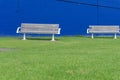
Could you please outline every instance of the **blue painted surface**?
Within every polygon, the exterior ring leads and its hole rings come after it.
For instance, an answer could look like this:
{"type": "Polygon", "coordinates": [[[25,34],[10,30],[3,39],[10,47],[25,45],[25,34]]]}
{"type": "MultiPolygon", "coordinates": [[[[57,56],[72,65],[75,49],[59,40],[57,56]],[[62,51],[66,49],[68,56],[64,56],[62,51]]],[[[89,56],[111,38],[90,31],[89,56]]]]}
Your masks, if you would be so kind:
{"type": "MultiPolygon", "coordinates": [[[[22,23],[58,23],[62,29],[61,31],[61,35],[86,35],[86,29],[87,29],[89,25],[94,25],[98,24],[103,25],[120,25],[120,10],[114,9],[105,8],[99,7],[99,8],[91,6],[84,5],[70,4],[72,3],[59,2],[55,0],[0,0],[0,35],[16,35],[16,28],[21,25],[19,24],[22,23]]],[[[102,5],[118,7],[120,7],[120,1],[116,0],[99,0],[99,4],[102,5]]],[[[72,1],[77,1],[84,2],[92,4],[97,4],[97,0],[74,0],[72,1]]]]}

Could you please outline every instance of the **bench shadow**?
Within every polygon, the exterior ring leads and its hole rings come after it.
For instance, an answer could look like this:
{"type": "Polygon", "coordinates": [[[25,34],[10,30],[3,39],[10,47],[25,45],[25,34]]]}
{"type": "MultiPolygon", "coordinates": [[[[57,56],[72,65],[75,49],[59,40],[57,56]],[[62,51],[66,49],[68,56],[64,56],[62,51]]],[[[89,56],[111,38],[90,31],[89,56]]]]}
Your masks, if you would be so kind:
{"type": "MultiPolygon", "coordinates": [[[[53,39],[49,38],[42,38],[44,37],[40,38],[35,38],[31,37],[33,38],[30,37],[26,39],[29,40],[34,40],[47,41],[51,41],[53,39]]],[[[55,41],[59,41],[59,39],[57,38],[55,38],[55,41]]]]}
{"type": "Polygon", "coordinates": [[[109,37],[111,36],[96,36],[93,38],[100,39],[114,39],[114,36],[109,37]]]}

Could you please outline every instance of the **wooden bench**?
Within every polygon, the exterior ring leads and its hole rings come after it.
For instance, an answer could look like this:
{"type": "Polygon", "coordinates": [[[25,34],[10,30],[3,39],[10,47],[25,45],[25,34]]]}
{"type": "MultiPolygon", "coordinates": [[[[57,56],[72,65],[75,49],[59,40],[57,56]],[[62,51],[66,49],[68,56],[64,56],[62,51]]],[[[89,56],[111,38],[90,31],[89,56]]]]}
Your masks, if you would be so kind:
{"type": "Polygon", "coordinates": [[[55,41],[54,36],[56,34],[60,34],[60,31],[59,24],[38,24],[26,23],[22,23],[20,28],[19,26],[16,31],[16,33],[23,33],[23,40],[26,40],[26,34],[52,34],[52,41],[55,41]]]}
{"type": "Polygon", "coordinates": [[[87,28],[87,33],[91,33],[92,34],[91,38],[94,38],[94,34],[114,34],[114,39],[118,38],[117,37],[116,34],[119,33],[119,25],[90,25],[88,29],[87,28]]]}

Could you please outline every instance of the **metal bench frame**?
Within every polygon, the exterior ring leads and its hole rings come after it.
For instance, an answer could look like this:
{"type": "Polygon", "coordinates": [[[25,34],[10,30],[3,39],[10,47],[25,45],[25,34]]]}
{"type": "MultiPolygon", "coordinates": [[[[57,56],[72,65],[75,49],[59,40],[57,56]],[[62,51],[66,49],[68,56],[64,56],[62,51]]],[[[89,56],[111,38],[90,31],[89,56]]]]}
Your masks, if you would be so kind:
{"type": "Polygon", "coordinates": [[[87,28],[87,33],[91,33],[92,35],[91,36],[92,40],[94,38],[94,34],[103,34],[101,33],[106,34],[114,34],[114,39],[117,39],[117,33],[118,35],[120,28],[119,30],[119,25],[90,25],[88,29],[87,28]]]}
{"type": "Polygon", "coordinates": [[[19,26],[16,31],[16,33],[23,33],[23,40],[26,40],[26,34],[52,34],[52,40],[50,41],[55,41],[55,34],[60,34],[60,32],[61,28],[59,28],[59,24],[38,24],[32,23],[34,24],[30,23],[22,23],[20,28],[19,26]],[[34,30],[36,27],[36,31],[34,30]],[[45,29],[45,33],[44,31],[45,29]],[[29,28],[29,26],[30,26],[30,27],[29,28]],[[48,28],[48,29],[47,30],[47,28],[48,28]],[[32,31],[32,29],[33,29],[33,30],[32,31]]]}

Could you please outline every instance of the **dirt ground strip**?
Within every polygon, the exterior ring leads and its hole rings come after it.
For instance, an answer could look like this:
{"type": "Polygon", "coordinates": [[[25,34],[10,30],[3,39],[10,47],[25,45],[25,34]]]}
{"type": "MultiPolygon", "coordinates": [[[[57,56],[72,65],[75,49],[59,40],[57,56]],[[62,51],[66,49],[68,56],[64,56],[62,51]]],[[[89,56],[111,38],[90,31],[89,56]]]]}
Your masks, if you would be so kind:
{"type": "Polygon", "coordinates": [[[0,52],[6,51],[10,51],[14,49],[8,48],[0,48],[0,52]]]}

